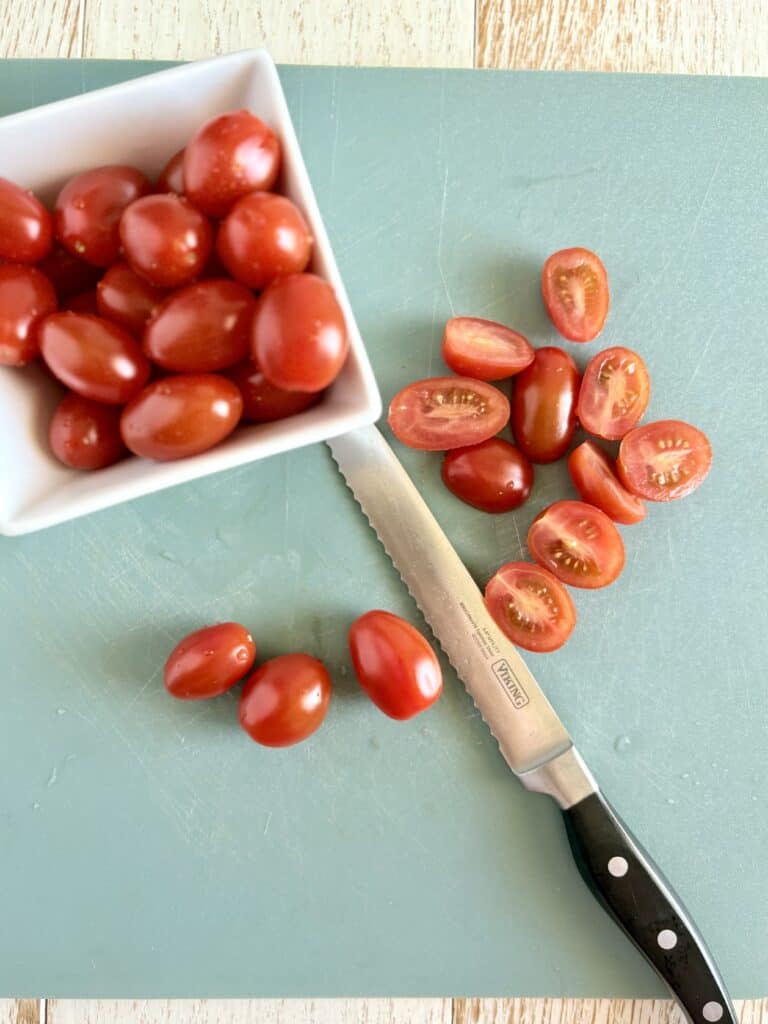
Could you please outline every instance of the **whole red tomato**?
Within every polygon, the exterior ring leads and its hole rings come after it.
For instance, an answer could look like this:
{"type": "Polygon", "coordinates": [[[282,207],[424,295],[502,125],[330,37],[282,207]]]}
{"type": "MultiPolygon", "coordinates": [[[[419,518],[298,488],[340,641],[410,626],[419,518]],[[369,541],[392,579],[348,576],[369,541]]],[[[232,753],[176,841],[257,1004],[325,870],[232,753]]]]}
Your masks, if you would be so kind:
{"type": "Polygon", "coordinates": [[[75,295],[80,294],[95,287],[100,275],[100,269],[82,260],[57,243],[50,253],[36,266],[51,282],[61,303],[75,295]]]}
{"type": "Polygon", "coordinates": [[[239,682],[252,667],[256,656],[256,647],[250,632],[243,626],[234,622],[226,622],[200,629],[190,634],[178,643],[169,656],[164,667],[164,682],[167,689],[174,697],[182,699],[196,699],[209,698],[223,693],[239,682]]]}
{"type": "Polygon", "coordinates": [[[307,222],[299,209],[286,197],[267,192],[255,192],[238,200],[221,225],[216,242],[216,250],[223,264],[232,276],[249,287],[259,290],[265,288],[275,277],[305,271],[311,255],[312,237],[307,222]]]}
{"type": "Polygon", "coordinates": [[[115,263],[108,269],[97,285],[97,304],[100,315],[135,335],[141,335],[148,321],[158,309],[166,295],[166,291],[153,285],[138,275],[125,263],[115,263]]]}
{"type": "Polygon", "coordinates": [[[261,665],[245,683],[239,705],[239,719],[242,727],[257,743],[272,747],[290,746],[307,738],[320,726],[326,715],[331,698],[331,684],[329,675],[322,662],[305,654],[297,653],[274,658],[261,665]]]}
{"type": "Polygon", "coordinates": [[[205,217],[184,198],[173,194],[156,194],[143,197],[126,208],[120,221],[119,231],[126,261],[137,274],[156,286],[164,288],[174,288],[190,282],[201,273],[210,255],[212,244],[212,229],[205,217]]]}
{"type": "Polygon", "coordinates": [[[442,469],[442,479],[449,490],[466,503],[489,513],[503,513],[519,507],[528,499],[533,483],[533,469],[529,461],[518,448],[500,438],[491,438],[476,445],[447,452],[444,458],[442,469]]]}
{"type": "Polygon", "coordinates": [[[103,404],[70,392],[64,397],[56,408],[49,427],[49,442],[54,455],[64,464],[77,470],[94,470],[104,468],[115,463],[128,454],[120,434],[120,409],[116,406],[103,404]]]}
{"type": "Polygon", "coordinates": [[[425,710],[437,700],[442,691],[442,673],[437,657],[426,639],[407,621],[387,611],[375,610],[362,615],[352,624],[349,634],[349,646],[356,675],[361,686],[378,708],[393,719],[406,720],[425,710]]]}
{"type": "Polygon", "coordinates": [[[53,287],[45,276],[34,268],[22,265],[9,264],[0,266],[0,365],[21,366],[35,358],[39,352],[38,329],[43,318],[56,310],[57,302],[53,287]]]}
{"type": "Polygon", "coordinates": [[[52,249],[53,228],[50,214],[34,195],[7,179],[0,177],[0,259],[23,263],[36,263],[45,257],[52,249]]]}
{"type": "Polygon", "coordinates": [[[564,455],[573,437],[576,419],[575,411],[579,384],[579,374],[573,359],[560,348],[544,347],[536,350],[533,362],[514,378],[511,417],[512,432],[517,446],[533,463],[547,463],[555,461],[564,455]]]}
{"type": "Polygon", "coordinates": [[[245,361],[227,372],[227,376],[239,387],[243,400],[243,419],[255,423],[271,422],[295,415],[316,404],[322,396],[322,392],[312,392],[286,391],[271,384],[251,361],[245,361]]]}

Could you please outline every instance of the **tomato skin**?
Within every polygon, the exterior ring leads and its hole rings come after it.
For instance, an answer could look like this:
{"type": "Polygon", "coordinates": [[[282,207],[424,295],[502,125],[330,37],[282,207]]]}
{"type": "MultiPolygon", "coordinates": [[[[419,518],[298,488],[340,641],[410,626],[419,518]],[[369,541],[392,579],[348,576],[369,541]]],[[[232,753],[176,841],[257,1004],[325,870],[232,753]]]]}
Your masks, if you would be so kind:
{"type": "Polygon", "coordinates": [[[252,361],[246,361],[228,370],[227,375],[239,388],[243,401],[243,420],[255,423],[271,422],[295,415],[316,404],[322,398],[322,391],[313,393],[283,390],[270,383],[252,361]]]}
{"type": "Polygon", "coordinates": [[[251,292],[241,284],[227,279],[210,279],[187,286],[168,297],[147,325],[144,337],[144,352],[151,360],[165,369],[182,372],[210,372],[230,367],[244,359],[249,351],[256,301],[251,292]]]}
{"type": "Polygon", "coordinates": [[[37,265],[37,269],[46,275],[52,284],[60,302],[62,302],[75,295],[80,294],[95,287],[99,278],[100,270],[77,257],[57,243],[50,253],[37,265]]]}
{"type": "Polygon", "coordinates": [[[523,335],[497,322],[473,317],[452,317],[446,324],[442,348],[443,359],[455,374],[485,381],[499,380],[519,373],[533,361],[535,351],[523,335]]]}
{"type": "Polygon", "coordinates": [[[275,183],[280,166],[280,144],[274,132],[260,119],[245,109],[214,117],[201,126],[186,147],[183,163],[184,191],[198,209],[211,216],[224,217],[238,198],[251,192],[270,190],[275,183]]]}
{"type": "Polygon", "coordinates": [[[496,624],[515,645],[536,653],[548,653],[563,646],[573,631],[577,618],[574,604],[564,585],[550,572],[539,565],[525,562],[510,562],[499,568],[485,588],[485,603],[496,624]]]}
{"type": "Polygon", "coordinates": [[[313,274],[303,273],[276,278],[261,295],[253,322],[252,357],[269,381],[284,390],[317,392],[329,386],[341,370],[347,358],[349,343],[343,314],[330,283],[313,274]]]}
{"type": "Polygon", "coordinates": [[[49,443],[54,455],[63,463],[71,468],[88,471],[102,469],[117,462],[128,454],[120,434],[120,409],[113,405],[105,405],[70,392],[61,401],[54,412],[49,429],[49,443]]]}
{"type": "Polygon", "coordinates": [[[185,150],[182,148],[171,157],[162,170],[156,182],[156,191],[163,193],[173,193],[179,195],[184,195],[183,163],[185,150]]]}
{"type": "Polygon", "coordinates": [[[57,301],[53,287],[45,276],[33,267],[16,264],[0,264],[0,365],[23,366],[39,354],[39,327],[43,318],[57,310],[57,301]]]}
{"type": "Polygon", "coordinates": [[[165,461],[188,457],[206,451],[227,437],[237,425],[242,411],[242,399],[236,386],[226,378],[213,374],[183,374],[164,377],[152,382],[124,409],[121,420],[121,431],[125,444],[134,454],[159,461],[165,461]]]}
{"type": "Polygon", "coordinates": [[[239,708],[240,725],[249,736],[259,744],[271,747],[284,747],[293,745],[306,739],[322,724],[327,712],[331,696],[331,683],[329,675],[322,662],[305,654],[296,653],[279,656],[263,663],[246,682],[242,692],[239,708]]]}
{"type": "Polygon", "coordinates": [[[110,165],[91,169],[75,176],[64,185],[56,201],[54,215],[56,236],[60,243],[73,254],[94,266],[106,267],[118,260],[120,251],[119,223],[124,210],[129,204],[150,191],[149,181],[138,169],[124,165],[110,165]]]}
{"type": "Polygon", "coordinates": [[[617,476],[613,462],[606,453],[591,441],[586,441],[577,447],[568,457],[568,469],[575,487],[583,501],[600,509],[614,521],[627,525],[641,521],[646,516],[646,509],[642,501],[624,487],[617,476]]]}
{"type": "Polygon", "coordinates": [[[221,224],[216,241],[216,251],[223,264],[234,278],[251,288],[261,290],[278,276],[303,272],[309,263],[313,240],[309,227],[301,211],[287,197],[267,192],[255,192],[239,199],[221,224]]]}
{"type": "Polygon", "coordinates": [[[544,347],[536,350],[533,362],[514,379],[511,414],[512,432],[518,447],[533,463],[547,463],[555,461],[564,455],[572,439],[576,421],[575,409],[579,385],[579,374],[573,359],[561,349],[554,347],[544,347]]]}
{"type": "Polygon", "coordinates": [[[207,219],[184,198],[173,194],[153,194],[141,198],[126,208],[120,221],[119,232],[127,264],[141,277],[160,288],[173,288],[189,283],[200,274],[206,264],[212,248],[212,229],[207,219]]]}
{"type": "Polygon", "coordinates": [[[441,668],[433,649],[421,633],[407,621],[387,611],[373,610],[361,616],[353,622],[349,632],[349,646],[356,676],[362,688],[377,707],[388,716],[397,720],[407,720],[427,709],[440,697],[443,685],[441,668]]]}
{"type": "Polygon", "coordinates": [[[51,215],[35,196],[8,179],[0,177],[0,259],[27,264],[36,263],[46,257],[51,250],[53,242],[53,225],[51,215]]]}
{"type": "Polygon", "coordinates": [[[682,498],[696,490],[707,476],[712,463],[712,450],[708,439],[702,431],[682,421],[664,420],[650,423],[629,432],[621,442],[617,463],[618,474],[625,487],[633,494],[650,501],[667,501],[682,498]]]}
{"type": "Polygon", "coordinates": [[[577,407],[577,416],[585,430],[597,436],[612,440],[619,440],[636,425],[645,411],[650,397],[650,378],[644,362],[638,354],[624,347],[616,346],[598,353],[589,363],[583,375],[577,407]]]}
{"type": "Polygon", "coordinates": [[[545,306],[552,322],[561,335],[574,342],[589,342],[599,335],[607,317],[610,301],[607,274],[604,266],[595,252],[579,247],[557,251],[545,261],[542,273],[542,293],[545,306]]]}
{"type": "Polygon", "coordinates": [[[109,268],[98,283],[96,291],[99,315],[137,336],[142,334],[148,321],[157,310],[167,293],[164,289],[155,287],[138,275],[125,262],[118,262],[109,268]]]}
{"type": "Polygon", "coordinates": [[[142,388],[149,377],[150,367],[138,344],[132,337],[112,323],[95,316],[73,312],[60,312],[47,317],[40,326],[38,335],[43,358],[56,377],[72,390],[84,397],[108,404],[123,404],[131,400],[142,388]]]}
{"type": "Polygon", "coordinates": [[[442,467],[442,479],[449,490],[466,503],[489,513],[504,513],[519,507],[528,499],[533,483],[533,469],[528,459],[515,446],[500,438],[491,438],[479,444],[446,452],[442,467]]]}
{"type": "Polygon", "coordinates": [[[225,622],[195,630],[179,642],[169,655],[164,667],[164,684],[169,693],[178,699],[193,700],[215,697],[227,691],[244,677],[253,666],[256,656],[256,646],[250,632],[237,622],[225,622]]]}
{"type": "Polygon", "coordinates": [[[527,534],[527,545],[535,561],[558,577],[561,581],[578,588],[595,589],[607,586],[615,580],[623,569],[625,558],[623,541],[615,525],[603,511],[581,501],[564,500],[555,502],[542,511],[532,524],[527,534]]]}
{"type": "Polygon", "coordinates": [[[409,447],[422,450],[447,450],[466,447],[486,441],[504,427],[509,418],[509,402],[501,392],[490,384],[459,376],[431,378],[414,382],[401,389],[392,399],[388,413],[388,424],[399,441],[409,447]]]}
{"type": "Polygon", "coordinates": [[[72,296],[62,302],[60,308],[64,311],[89,314],[95,316],[99,316],[99,311],[96,291],[92,289],[72,296]]]}

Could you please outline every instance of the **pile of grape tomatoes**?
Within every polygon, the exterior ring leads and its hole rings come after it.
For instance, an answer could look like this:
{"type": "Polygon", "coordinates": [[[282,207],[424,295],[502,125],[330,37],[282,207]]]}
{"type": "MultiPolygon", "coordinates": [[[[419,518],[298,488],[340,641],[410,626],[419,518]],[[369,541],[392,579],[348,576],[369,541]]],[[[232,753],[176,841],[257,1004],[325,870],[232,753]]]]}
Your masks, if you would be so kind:
{"type": "Polygon", "coordinates": [[[273,130],[250,112],[242,110],[217,116],[202,125],[184,149],[172,157],[154,185],[135,166],[113,165],[94,168],[74,176],[60,191],[52,212],[23,187],[0,177],[0,364],[19,367],[41,357],[49,372],[68,389],[54,413],[49,430],[50,449],[61,462],[74,469],[93,470],[111,465],[130,453],[156,460],[178,459],[204,452],[227,437],[241,420],[260,424],[296,414],[316,403],[341,370],[349,349],[344,317],[330,284],[308,271],[314,243],[305,217],[290,199],[273,191],[280,171],[281,145],[273,130]]]}
{"type": "MultiPolygon", "coordinates": [[[[631,525],[645,518],[647,501],[667,501],[684,497],[699,486],[710,469],[712,454],[707,436],[692,425],[673,419],[638,426],[650,398],[650,376],[638,353],[618,345],[595,354],[581,375],[570,353],[549,345],[535,350],[523,335],[501,324],[464,315],[447,321],[443,342],[443,359],[455,375],[418,381],[403,388],[390,403],[388,422],[398,440],[412,448],[445,451],[441,475],[447,487],[463,501],[489,513],[504,513],[520,507],[530,495],[534,476],[532,463],[551,463],[567,455],[578,423],[590,435],[619,444],[616,458],[593,440],[586,440],[568,454],[568,470],[581,500],[557,500],[539,514],[528,529],[527,545],[534,562],[508,562],[495,573],[485,589],[486,604],[498,625],[515,644],[530,651],[545,652],[560,648],[572,633],[577,619],[573,602],[565,586],[594,589],[609,585],[622,573],[625,557],[623,540],[615,524],[631,525]],[[511,401],[492,383],[512,377],[511,401]],[[514,442],[496,436],[509,422],[514,442]]],[[[580,247],[557,251],[546,260],[542,274],[542,295],[548,314],[558,332],[571,342],[591,342],[601,333],[609,311],[609,290],[606,270],[596,254],[580,247]]]]}
{"type": "MultiPolygon", "coordinates": [[[[165,663],[164,682],[169,693],[179,699],[203,699],[218,696],[244,680],[239,702],[240,727],[257,743],[271,747],[288,747],[307,738],[316,731],[326,717],[331,697],[331,678],[323,662],[305,653],[288,653],[269,659],[253,670],[256,659],[256,646],[250,631],[236,622],[226,622],[200,629],[184,638],[173,650],[165,663]]],[[[437,657],[428,642],[410,623],[391,613],[374,609],[357,618],[350,627],[348,641],[354,670],[361,687],[380,710],[395,720],[407,720],[430,707],[442,693],[442,673],[437,657]]]]}

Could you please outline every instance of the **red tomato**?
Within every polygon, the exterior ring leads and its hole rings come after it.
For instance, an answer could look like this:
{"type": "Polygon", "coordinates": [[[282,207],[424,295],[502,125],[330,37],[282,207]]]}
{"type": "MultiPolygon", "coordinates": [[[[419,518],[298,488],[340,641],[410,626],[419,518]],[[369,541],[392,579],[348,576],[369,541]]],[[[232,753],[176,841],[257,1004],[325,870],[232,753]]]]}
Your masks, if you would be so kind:
{"type": "Polygon", "coordinates": [[[637,523],[645,517],[646,510],[642,501],[626,490],[617,477],[613,462],[606,453],[591,441],[586,441],[577,447],[568,457],[568,468],[576,490],[584,501],[599,508],[614,521],[627,525],[637,523]]]}
{"type": "Polygon", "coordinates": [[[253,323],[252,356],[270,382],[285,390],[315,392],[327,388],[339,373],[346,359],[349,345],[344,317],[331,285],[314,274],[291,274],[274,280],[260,297],[253,323]]]}
{"type": "Polygon", "coordinates": [[[192,202],[203,212],[211,216],[224,217],[238,198],[251,192],[271,189],[276,180],[280,165],[280,144],[272,130],[256,116],[245,110],[216,116],[205,123],[196,133],[186,147],[183,164],[184,191],[192,202]]]}
{"type": "Polygon", "coordinates": [[[89,314],[95,316],[99,316],[99,311],[96,291],[92,289],[70,297],[61,304],[61,310],[89,314]]]}
{"type": "Polygon", "coordinates": [[[539,565],[523,562],[510,562],[501,567],[490,580],[485,590],[485,601],[489,611],[498,626],[511,641],[518,646],[533,652],[549,652],[559,648],[567,641],[576,624],[576,609],[564,585],[548,571],[539,565]]]}
{"type": "Polygon", "coordinates": [[[579,375],[575,363],[567,353],[556,347],[544,347],[536,350],[534,361],[514,379],[511,418],[512,431],[517,445],[528,458],[537,463],[547,463],[555,461],[564,455],[571,441],[575,427],[575,411],[579,382],[579,375]]]}
{"type": "Polygon", "coordinates": [[[395,395],[389,406],[388,423],[396,437],[406,446],[424,450],[446,450],[465,447],[485,441],[501,430],[509,418],[509,402],[501,392],[490,384],[462,377],[438,377],[415,382],[408,385],[395,395]]]}
{"type": "Polygon", "coordinates": [[[237,425],[242,411],[242,399],[236,386],[224,377],[212,374],[183,374],[161,378],[148,385],[123,411],[121,422],[122,436],[129,449],[137,455],[161,461],[183,458],[206,451],[227,437],[237,425]]]}
{"type": "Polygon", "coordinates": [[[210,254],[212,245],[212,230],[208,221],[184,198],[170,194],[156,194],[143,197],[127,207],[120,221],[119,230],[126,260],[136,273],[158,287],[171,288],[191,282],[203,269],[210,254]]]}
{"type": "Polygon", "coordinates": [[[162,193],[174,193],[181,196],[184,192],[183,165],[185,149],[181,149],[175,153],[165,165],[158,178],[156,185],[156,191],[162,193]]]}
{"type": "Polygon", "coordinates": [[[267,192],[255,192],[238,200],[222,223],[217,237],[216,250],[222,262],[232,276],[249,287],[259,290],[265,288],[275,277],[305,271],[310,258],[313,239],[308,225],[300,210],[286,197],[267,192]]]}
{"type": "Polygon", "coordinates": [[[47,317],[39,327],[39,341],[43,358],[56,377],[74,391],[84,397],[109,404],[125,404],[139,392],[149,378],[150,366],[135,340],[115,325],[95,316],[72,312],[60,312],[47,317]]]}
{"type": "Polygon", "coordinates": [[[137,169],[123,165],[98,167],[73,177],[62,189],[56,202],[54,216],[56,237],[69,251],[95,266],[107,267],[119,258],[120,249],[119,222],[124,209],[132,202],[150,191],[150,185],[146,177],[137,169]]]}
{"type": "Polygon", "coordinates": [[[162,305],[147,326],[144,336],[144,351],[149,358],[165,369],[183,372],[203,372],[224,369],[244,359],[248,353],[256,301],[251,292],[242,285],[228,279],[212,279],[193,284],[173,293],[162,305]]]}
{"type": "Polygon", "coordinates": [[[515,446],[500,438],[491,438],[476,445],[447,452],[444,458],[442,469],[442,478],[449,490],[468,504],[490,513],[500,513],[510,511],[522,505],[529,496],[533,482],[533,469],[530,462],[515,446]]]}
{"type": "Polygon", "coordinates": [[[63,398],[55,410],[49,429],[49,442],[54,455],[64,464],[77,470],[96,470],[112,465],[128,454],[120,434],[120,409],[113,405],[106,405],[70,392],[63,398]]]}
{"type": "Polygon", "coordinates": [[[9,264],[0,266],[0,365],[21,366],[35,358],[39,351],[38,331],[42,318],[54,312],[57,307],[56,295],[48,279],[36,269],[27,266],[9,264]]]}
{"type": "Polygon", "coordinates": [[[286,747],[305,740],[320,726],[326,715],[331,697],[331,684],[329,675],[322,662],[305,654],[298,653],[280,656],[263,663],[246,682],[240,699],[239,718],[241,726],[256,742],[269,747],[286,747]]]}
{"type": "Polygon", "coordinates": [[[354,621],[349,632],[349,645],[355,673],[362,688],[379,709],[393,719],[402,720],[410,719],[435,703],[442,691],[443,683],[441,669],[436,655],[423,635],[408,622],[389,612],[374,609],[354,621]]]}
{"type": "Polygon", "coordinates": [[[97,302],[100,315],[135,335],[141,335],[147,322],[156,311],[165,297],[167,291],[154,286],[135,273],[126,263],[116,263],[108,269],[97,285],[97,302]]]}
{"type": "Polygon", "coordinates": [[[647,406],[650,395],[650,378],[644,362],[636,353],[624,347],[612,347],[601,352],[592,359],[585,370],[579,394],[577,416],[585,430],[600,437],[611,440],[619,440],[640,420],[647,406]]]}
{"type": "Polygon", "coordinates": [[[50,253],[36,266],[52,283],[60,302],[91,289],[96,285],[100,273],[99,269],[83,261],[61,246],[57,244],[50,253]]]}
{"type": "Polygon", "coordinates": [[[606,270],[598,256],[589,250],[581,248],[569,248],[554,253],[546,260],[542,273],[542,291],[544,303],[551,320],[559,333],[569,340],[577,342],[589,342],[599,335],[604,325],[608,312],[610,300],[606,270]]]}
{"type": "Polygon", "coordinates": [[[616,579],[624,566],[625,554],[622,538],[612,521],[600,509],[580,501],[565,500],[555,502],[542,511],[532,524],[527,534],[527,545],[534,559],[564,582],[574,587],[594,589],[606,586],[616,579]]]}
{"type": "Polygon", "coordinates": [[[619,475],[626,488],[639,497],[654,501],[667,501],[681,498],[698,488],[708,474],[712,459],[712,451],[707,436],[696,428],[681,421],[665,420],[651,423],[630,431],[621,442],[617,464],[619,475]]]}
{"type": "Polygon", "coordinates": [[[275,421],[297,414],[317,403],[322,396],[321,392],[313,393],[283,390],[270,383],[252,362],[246,361],[231,369],[227,374],[239,388],[243,399],[243,420],[259,423],[275,421]]]}
{"type": "Polygon", "coordinates": [[[23,263],[36,263],[46,257],[52,248],[53,228],[50,214],[34,195],[5,178],[0,177],[0,259],[23,263]]]}
{"type": "Polygon", "coordinates": [[[223,693],[237,683],[250,671],[256,656],[256,648],[253,638],[246,628],[236,622],[226,622],[194,631],[178,643],[167,659],[164,669],[164,684],[172,696],[182,699],[199,699],[213,697],[223,693]]]}
{"type": "Polygon", "coordinates": [[[452,317],[446,324],[442,349],[443,359],[454,373],[486,381],[494,381],[517,374],[533,361],[535,351],[523,335],[499,323],[474,317],[452,317]]]}

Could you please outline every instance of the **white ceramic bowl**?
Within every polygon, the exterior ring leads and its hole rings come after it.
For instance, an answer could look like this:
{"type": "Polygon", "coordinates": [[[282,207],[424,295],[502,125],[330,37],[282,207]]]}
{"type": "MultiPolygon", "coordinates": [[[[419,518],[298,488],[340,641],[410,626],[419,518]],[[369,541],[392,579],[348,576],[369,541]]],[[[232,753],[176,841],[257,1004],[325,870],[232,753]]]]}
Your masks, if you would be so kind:
{"type": "Polygon", "coordinates": [[[331,282],[343,309],[351,342],[350,359],[320,405],[279,423],[241,426],[232,437],[207,453],[174,462],[157,463],[134,457],[107,469],[85,474],[65,468],[48,452],[47,425],[59,392],[37,365],[20,370],[0,367],[0,533],[16,535],[36,530],[179,483],[339,435],[378,419],[382,401],[327,237],[273,61],[261,49],[190,64],[0,119],[0,174],[31,189],[50,205],[65,180],[83,169],[109,163],[132,163],[153,178],[206,118],[225,111],[247,107],[273,127],[283,143],[283,169],[278,187],[302,209],[312,228],[316,246],[311,269],[331,282]]]}

